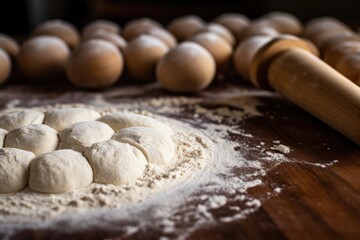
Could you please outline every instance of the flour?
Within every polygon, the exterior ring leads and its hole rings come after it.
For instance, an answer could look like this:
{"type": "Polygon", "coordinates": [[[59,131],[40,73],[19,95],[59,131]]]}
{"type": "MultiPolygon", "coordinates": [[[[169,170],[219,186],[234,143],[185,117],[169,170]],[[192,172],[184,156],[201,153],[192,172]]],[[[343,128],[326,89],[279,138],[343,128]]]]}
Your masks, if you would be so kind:
{"type": "Polygon", "coordinates": [[[291,150],[288,146],[282,144],[276,145],[270,148],[273,150],[275,150],[281,153],[285,154],[289,154],[291,150]]]}
{"type": "MultiPolygon", "coordinates": [[[[63,194],[38,194],[26,189],[21,193],[0,195],[0,236],[6,239],[25,228],[30,229],[48,229],[69,233],[88,229],[103,231],[121,232],[123,237],[137,236],[138,233],[154,230],[160,234],[159,239],[185,239],[199,228],[245,219],[260,208],[263,202],[274,194],[281,194],[282,188],[276,186],[263,198],[253,196],[249,190],[265,184],[262,179],[269,170],[282,163],[301,163],[291,159],[292,153],[296,151],[277,139],[270,145],[258,139],[256,135],[242,128],[242,124],[250,118],[263,117],[259,108],[263,103],[256,97],[269,96],[269,92],[257,91],[247,92],[243,90],[230,89],[228,94],[208,95],[206,100],[194,97],[159,97],[130,99],[128,95],[135,96],[142,94],[136,89],[129,90],[117,88],[103,94],[93,93],[86,93],[86,105],[76,93],[72,93],[72,101],[67,104],[58,104],[71,96],[66,93],[53,99],[43,100],[34,99],[29,103],[33,110],[43,111],[55,108],[78,107],[89,108],[99,112],[101,116],[118,111],[130,111],[152,117],[170,126],[174,132],[173,140],[176,145],[176,162],[169,166],[150,164],[146,167],[144,175],[134,183],[123,186],[106,185],[94,183],[84,189],[63,194]],[[238,136],[242,141],[235,141],[232,136],[238,136]]],[[[4,91],[3,98],[13,101],[4,112],[23,109],[23,100],[15,100],[4,91]]],[[[143,91],[149,91],[157,86],[147,86],[143,91]]]]}

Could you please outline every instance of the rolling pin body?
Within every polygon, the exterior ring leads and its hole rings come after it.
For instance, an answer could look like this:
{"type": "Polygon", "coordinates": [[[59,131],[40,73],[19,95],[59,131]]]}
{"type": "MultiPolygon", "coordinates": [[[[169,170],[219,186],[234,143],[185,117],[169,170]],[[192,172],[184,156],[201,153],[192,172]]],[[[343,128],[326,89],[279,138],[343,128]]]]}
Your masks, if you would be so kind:
{"type": "Polygon", "coordinates": [[[274,39],[261,48],[256,54],[251,62],[250,71],[251,81],[256,85],[266,89],[272,89],[281,94],[294,103],[337,130],[360,145],[360,88],[348,79],[311,53],[311,49],[300,39],[292,37],[282,36],[274,39]]]}

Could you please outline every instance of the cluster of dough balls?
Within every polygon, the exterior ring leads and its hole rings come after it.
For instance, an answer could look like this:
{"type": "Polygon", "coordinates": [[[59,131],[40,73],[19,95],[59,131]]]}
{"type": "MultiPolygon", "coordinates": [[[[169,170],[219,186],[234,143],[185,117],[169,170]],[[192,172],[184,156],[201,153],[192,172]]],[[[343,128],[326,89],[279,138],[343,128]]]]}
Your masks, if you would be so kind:
{"type": "Polygon", "coordinates": [[[304,35],[314,43],[318,47],[321,52],[321,56],[323,60],[339,72],[356,84],[360,86],[360,38],[359,33],[355,32],[347,25],[337,19],[329,17],[321,17],[310,20],[305,26],[304,35]]]}
{"type": "MultiPolygon", "coordinates": [[[[48,79],[53,76],[65,73],[70,81],[76,86],[84,88],[102,88],[110,86],[119,80],[126,68],[127,76],[136,81],[145,82],[158,80],[162,87],[168,90],[176,92],[194,92],[199,91],[207,87],[218,73],[226,70],[230,62],[234,46],[237,41],[236,37],[242,29],[248,25],[249,19],[243,15],[234,13],[221,15],[209,23],[194,15],[189,15],[176,18],[165,27],[151,18],[141,18],[132,20],[126,23],[122,29],[117,23],[106,20],[96,20],[86,25],[80,33],[71,23],[61,20],[49,20],[42,23],[33,30],[30,36],[19,48],[14,40],[0,36],[0,48],[4,48],[10,55],[14,57],[23,75],[29,79],[48,79]]],[[[10,71],[11,63],[5,51],[0,51],[0,62],[7,62],[7,64],[0,64],[0,84],[2,79],[6,79],[10,71]]]]}
{"type": "Polygon", "coordinates": [[[20,191],[27,186],[34,191],[44,193],[63,193],[86,187],[93,182],[104,184],[122,185],[134,182],[144,174],[147,164],[168,164],[173,161],[175,154],[175,147],[172,137],[172,129],[167,125],[153,118],[129,112],[117,112],[102,116],[96,111],[84,108],[64,108],[43,112],[32,110],[26,110],[0,114],[0,193],[8,193],[20,191]]]}

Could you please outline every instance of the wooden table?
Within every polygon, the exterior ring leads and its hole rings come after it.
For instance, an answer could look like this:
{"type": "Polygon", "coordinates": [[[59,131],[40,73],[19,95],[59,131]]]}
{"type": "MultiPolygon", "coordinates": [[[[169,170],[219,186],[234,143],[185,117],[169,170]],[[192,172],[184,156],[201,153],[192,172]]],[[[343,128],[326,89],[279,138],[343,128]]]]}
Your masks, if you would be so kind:
{"type": "MultiPolygon", "coordinates": [[[[186,239],[326,239],[360,239],[360,147],[310,115],[282,98],[276,97],[260,97],[264,104],[261,109],[265,116],[247,119],[242,127],[255,136],[253,146],[261,141],[270,146],[272,140],[277,139],[294,149],[289,155],[292,159],[297,159],[298,163],[283,163],[276,166],[263,177],[263,184],[250,189],[249,194],[264,200],[260,208],[243,219],[228,223],[219,222],[211,227],[203,227],[192,232],[186,239]],[[281,186],[282,191],[268,199],[263,195],[274,186],[281,186]],[[333,158],[339,162],[324,168],[305,163],[328,163],[333,158]]],[[[47,229],[37,230],[25,229],[11,238],[14,239],[101,239],[105,238],[126,239],[157,239],[161,234],[155,229],[145,229],[134,234],[127,236],[122,232],[109,232],[100,228],[68,233],[47,229]]],[[[13,96],[0,94],[0,108],[12,98],[45,100],[65,102],[86,102],[79,92],[72,94],[76,90],[66,84],[60,85],[34,86],[18,83],[14,85],[8,85],[1,91],[13,92],[13,96]],[[68,99],[61,97],[66,90],[68,99]]],[[[232,90],[239,87],[252,91],[256,91],[249,86],[236,80],[235,83],[216,83],[197,97],[206,98],[211,95],[232,90]]],[[[146,97],[171,95],[158,89],[152,89],[144,93],[146,97]]],[[[216,217],[223,216],[226,208],[216,211],[212,214],[216,217]]],[[[237,136],[235,141],[242,141],[241,137],[237,136]]],[[[176,239],[176,235],[169,238],[176,239]]],[[[120,97],[117,101],[123,101],[120,97]]]]}

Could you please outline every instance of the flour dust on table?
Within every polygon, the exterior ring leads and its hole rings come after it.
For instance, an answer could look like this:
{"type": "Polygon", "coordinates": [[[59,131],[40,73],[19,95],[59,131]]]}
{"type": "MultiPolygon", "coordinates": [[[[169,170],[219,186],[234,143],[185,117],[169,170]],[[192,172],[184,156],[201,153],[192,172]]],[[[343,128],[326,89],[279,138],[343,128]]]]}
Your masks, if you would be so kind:
{"type": "MultiPolygon", "coordinates": [[[[24,229],[39,229],[70,233],[88,229],[120,233],[125,237],[153,229],[165,239],[175,236],[179,239],[184,239],[203,226],[216,225],[240,220],[257,211],[267,199],[283,192],[283,186],[274,186],[263,196],[255,196],[249,190],[264,184],[263,177],[276,166],[285,162],[297,162],[290,157],[295,150],[274,138],[272,146],[244,128],[246,121],[265,116],[259,109],[263,104],[259,97],[273,97],[269,93],[261,91],[229,91],[225,94],[219,93],[202,98],[178,97],[126,98],[126,94],[138,92],[119,89],[112,89],[101,94],[86,92],[79,93],[86,102],[77,101],[66,104],[57,104],[67,96],[62,94],[58,98],[24,104],[21,99],[14,100],[9,94],[9,102],[0,114],[0,120],[9,118],[18,112],[31,111],[45,116],[41,122],[35,122],[14,118],[12,127],[0,132],[4,138],[12,131],[28,126],[45,125],[58,133],[59,141],[57,148],[37,156],[29,149],[14,148],[13,161],[18,162],[22,159],[21,169],[15,163],[20,181],[0,194],[0,237],[9,238],[24,229]],[[48,182],[46,173],[51,171],[56,178],[48,182]],[[73,115],[78,110],[82,112],[80,119],[73,115]],[[69,140],[81,143],[77,148],[69,140]],[[30,175],[28,185],[26,174],[30,175]],[[64,157],[65,153],[71,157],[64,157]]],[[[5,161],[0,153],[0,164],[5,161]]]]}

